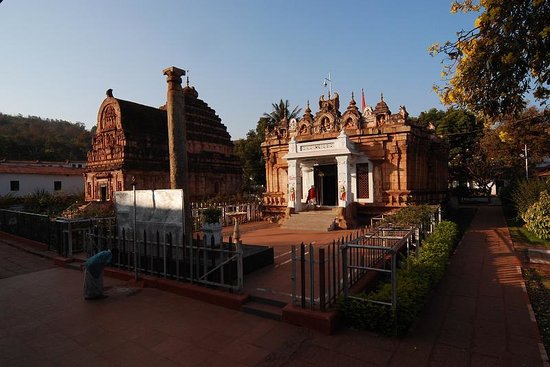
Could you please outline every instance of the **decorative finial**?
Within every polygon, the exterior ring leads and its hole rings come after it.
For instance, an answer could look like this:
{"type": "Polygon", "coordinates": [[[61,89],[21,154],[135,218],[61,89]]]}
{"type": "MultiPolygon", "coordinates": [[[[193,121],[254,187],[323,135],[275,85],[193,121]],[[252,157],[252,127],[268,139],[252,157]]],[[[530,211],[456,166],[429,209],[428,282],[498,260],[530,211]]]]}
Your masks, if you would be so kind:
{"type": "Polygon", "coordinates": [[[106,92],[107,97],[113,97],[113,89],[109,88],[106,92]]]}
{"type": "Polygon", "coordinates": [[[354,92],[352,91],[351,95],[351,99],[354,100],[354,92]]]}
{"type": "Polygon", "coordinates": [[[189,77],[187,74],[186,79],[186,86],[189,87],[189,77]]]}
{"type": "Polygon", "coordinates": [[[381,101],[384,101],[383,91],[382,93],[381,91],[381,101]]]}

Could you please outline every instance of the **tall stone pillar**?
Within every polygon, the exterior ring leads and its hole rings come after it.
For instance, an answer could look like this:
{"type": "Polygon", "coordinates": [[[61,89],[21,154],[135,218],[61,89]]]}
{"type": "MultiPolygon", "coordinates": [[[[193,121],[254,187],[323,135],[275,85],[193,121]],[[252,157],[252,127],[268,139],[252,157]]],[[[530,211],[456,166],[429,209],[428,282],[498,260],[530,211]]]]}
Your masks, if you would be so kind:
{"type": "Polygon", "coordinates": [[[170,67],[163,70],[163,74],[167,76],[167,101],[166,105],[167,117],[170,172],[170,189],[183,189],[184,228],[188,243],[192,237],[192,219],[189,198],[187,145],[186,134],[186,128],[184,98],[182,87],[182,79],[181,77],[185,75],[185,71],[175,67],[170,67]]]}

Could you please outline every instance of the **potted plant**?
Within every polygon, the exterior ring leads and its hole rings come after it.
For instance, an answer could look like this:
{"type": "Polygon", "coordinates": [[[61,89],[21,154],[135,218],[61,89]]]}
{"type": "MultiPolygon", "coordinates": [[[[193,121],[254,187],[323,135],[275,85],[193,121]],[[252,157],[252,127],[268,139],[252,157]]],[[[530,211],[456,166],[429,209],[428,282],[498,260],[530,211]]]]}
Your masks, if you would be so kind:
{"type": "Polygon", "coordinates": [[[222,214],[222,210],[219,208],[209,207],[202,212],[204,220],[202,228],[204,236],[207,246],[211,246],[212,242],[212,237],[214,240],[214,245],[218,246],[221,245],[222,237],[222,226],[220,221],[222,214]]]}

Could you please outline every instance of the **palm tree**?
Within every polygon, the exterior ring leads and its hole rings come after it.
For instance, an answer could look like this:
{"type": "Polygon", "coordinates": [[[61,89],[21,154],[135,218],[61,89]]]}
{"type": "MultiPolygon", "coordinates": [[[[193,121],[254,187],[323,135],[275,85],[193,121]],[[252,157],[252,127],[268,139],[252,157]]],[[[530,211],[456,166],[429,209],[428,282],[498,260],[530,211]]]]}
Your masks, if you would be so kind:
{"type": "Polygon", "coordinates": [[[263,116],[267,121],[267,127],[271,128],[274,126],[285,117],[289,120],[293,118],[299,119],[299,116],[298,116],[302,109],[297,106],[290,111],[289,101],[287,100],[283,101],[282,98],[279,103],[272,103],[273,111],[270,113],[264,113],[263,116]]]}

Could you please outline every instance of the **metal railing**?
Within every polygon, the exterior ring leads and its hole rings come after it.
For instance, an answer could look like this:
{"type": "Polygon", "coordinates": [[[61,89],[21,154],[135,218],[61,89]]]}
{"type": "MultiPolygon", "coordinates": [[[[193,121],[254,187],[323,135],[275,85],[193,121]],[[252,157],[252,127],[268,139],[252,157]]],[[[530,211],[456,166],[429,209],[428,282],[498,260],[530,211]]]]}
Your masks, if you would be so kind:
{"type": "Polygon", "coordinates": [[[399,227],[380,224],[376,227],[365,228],[354,235],[334,241],[330,244],[322,246],[306,245],[293,245],[291,249],[291,261],[292,303],[303,308],[317,309],[324,311],[335,304],[340,296],[388,305],[395,311],[397,303],[397,269],[402,258],[408,257],[411,252],[417,253],[423,240],[433,231],[435,224],[441,221],[441,211],[438,207],[432,214],[429,221],[414,227],[399,227]],[[384,274],[389,277],[392,285],[392,294],[390,302],[383,302],[365,299],[353,296],[356,286],[365,286],[359,282],[365,281],[367,274],[384,274]]]}
{"type": "Polygon", "coordinates": [[[89,233],[87,239],[86,252],[90,257],[99,251],[109,249],[113,254],[113,266],[122,269],[134,272],[137,279],[142,274],[218,287],[229,289],[239,292],[243,289],[243,251],[240,244],[223,243],[217,246],[198,237],[192,240],[192,245],[174,242],[175,235],[169,232],[143,233],[142,238],[134,241],[131,231],[126,232],[123,228],[118,236],[104,235],[96,231],[89,233]]]}
{"type": "Polygon", "coordinates": [[[43,215],[9,210],[4,209],[0,209],[0,231],[12,234],[32,240],[50,245],[52,242],[52,238],[53,230],[50,219],[47,215],[43,215]]]}
{"type": "Polygon", "coordinates": [[[193,220],[193,230],[197,231],[201,229],[203,217],[202,212],[208,208],[218,208],[222,210],[221,222],[222,226],[234,225],[233,218],[235,218],[241,223],[254,222],[263,220],[262,209],[262,205],[257,202],[238,203],[234,204],[222,203],[211,204],[204,202],[200,203],[192,203],[191,208],[193,220]]]}

